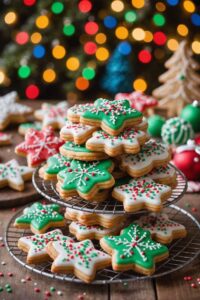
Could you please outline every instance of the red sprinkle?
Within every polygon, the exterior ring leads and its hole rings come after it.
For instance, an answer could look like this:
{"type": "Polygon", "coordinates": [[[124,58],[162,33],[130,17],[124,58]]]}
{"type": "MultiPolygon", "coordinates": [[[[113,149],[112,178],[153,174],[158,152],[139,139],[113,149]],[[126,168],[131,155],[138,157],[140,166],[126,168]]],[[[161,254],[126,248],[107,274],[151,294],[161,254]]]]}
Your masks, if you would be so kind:
{"type": "Polygon", "coordinates": [[[29,281],[31,281],[31,277],[30,276],[26,276],[26,280],[29,281]]]}
{"type": "Polygon", "coordinates": [[[50,297],[51,295],[52,294],[48,291],[45,291],[45,296],[50,297]]]}
{"type": "Polygon", "coordinates": [[[200,278],[197,278],[197,282],[200,282],[200,278]]]}
{"type": "Polygon", "coordinates": [[[0,277],[3,277],[4,275],[1,271],[0,273],[0,277]]]}
{"type": "Polygon", "coordinates": [[[8,276],[11,277],[13,276],[13,273],[9,272],[8,271],[8,276]]]}
{"type": "Polygon", "coordinates": [[[37,293],[41,292],[40,291],[40,289],[38,288],[34,288],[34,291],[37,293]]]}
{"type": "Polygon", "coordinates": [[[193,282],[190,286],[193,288],[197,288],[197,285],[194,283],[193,282]]]}
{"type": "Polygon", "coordinates": [[[197,212],[197,208],[193,207],[191,208],[192,212],[197,212]]]}

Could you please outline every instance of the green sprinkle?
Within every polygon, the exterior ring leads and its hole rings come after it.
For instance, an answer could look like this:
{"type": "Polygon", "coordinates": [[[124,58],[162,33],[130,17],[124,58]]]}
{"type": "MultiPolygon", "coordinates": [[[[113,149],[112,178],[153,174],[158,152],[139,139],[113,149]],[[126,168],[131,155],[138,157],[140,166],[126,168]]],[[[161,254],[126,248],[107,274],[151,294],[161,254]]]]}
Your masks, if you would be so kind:
{"type": "Polygon", "coordinates": [[[51,286],[53,287],[50,287],[50,291],[53,292],[56,290],[55,287],[51,286]]]}
{"type": "Polygon", "coordinates": [[[128,283],[126,282],[123,283],[124,286],[128,286],[128,283]]]}
{"type": "Polygon", "coordinates": [[[6,284],[5,286],[6,290],[7,288],[11,288],[10,284],[6,284]]]}
{"type": "Polygon", "coordinates": [[[0,286],[0,292],[4,291],[3,290],[3,287],[0,286]]]}
{"type": "Polygon", "coordinates": [[[12,293],[12,289],[11,288],[7,288],[6,290],[8,293],[12,293]]]}

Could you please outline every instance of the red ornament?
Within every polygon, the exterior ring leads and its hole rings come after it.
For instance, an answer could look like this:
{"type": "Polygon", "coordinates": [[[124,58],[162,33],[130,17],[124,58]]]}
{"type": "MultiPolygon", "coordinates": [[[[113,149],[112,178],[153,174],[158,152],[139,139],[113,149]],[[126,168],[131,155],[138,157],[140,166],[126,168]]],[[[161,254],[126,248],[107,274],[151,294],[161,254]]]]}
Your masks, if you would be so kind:
{"type": "Polygon", "coordinates": [[[188,180],[196,180],[200,179],[200,147],[197,146],[194,141],[189,140],[187,144],[188,145],[184,145],[177,148],[174,154],[173,162],[177,168],[178,168],[184,173],[188,180]]]}

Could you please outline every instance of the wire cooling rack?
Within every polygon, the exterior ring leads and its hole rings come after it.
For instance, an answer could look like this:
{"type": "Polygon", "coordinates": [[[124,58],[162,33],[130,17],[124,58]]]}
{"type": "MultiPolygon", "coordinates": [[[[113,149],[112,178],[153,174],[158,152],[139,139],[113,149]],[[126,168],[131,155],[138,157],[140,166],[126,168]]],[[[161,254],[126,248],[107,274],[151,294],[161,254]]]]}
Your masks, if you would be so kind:
{"type": "MultiPolygon", "coordinates": [[[[33,184],[35,188],[38,192],[40,194],[48,200],[54,202],[63,206],[72,208],[93,213],[109,214],[113,213],[114,214],[121,214],[126,213],[124,210],[123,203],[109,197],[105,201],[101,202],[95,204],[81,198],[82,197],[76,196],[70,197],[66,200],[62,199],[56,189],[56,182],[42,179],[39,175],[39,169],[41,166],[36,169],[33,175],[33,184]]],[[[183,173],[174,166],[172,165],[173,168],[175,168],[177,176],[177,186],[173,189],[171,197],[166,201],[165,200],[164,206],[168,206],[176,202],[183,196],[187,189],[187,182],[185,177],[183,173]]],[[[143,214],[146,211],[141,209],[139,213],[143,214]]]]}
{"type": "MultiPolygon", "coordinates": [[[[106,268],[97,272],[96,278],[91,284],[107,284],[132,281],[150,278],[154,278],[163,276],[178,270],[191,262],[195,258],[197,257],[200,252],[200,223],[188,212],[174,205],[172,205],[164,209],[164,212],[168,214],[169,218],[175,221],[185,225],[188,233],[186,237],[175,241],[168,245],[170,255],[168,259],[156,265],[156,272],[151,276],[138,275],[132,271],[120,272],[113,271],[111,268],[106,268]]],[[[17,247],[18,239],[21,237],[33,234],[28,230],[16,229],[14,226],[14,221],[16,217],[20,215],[23,211],[19,211],[15,216],[13,216],[8,225],[6,230],[5,243],[10,255],[19,263],[26,268],[33,272],[35,272],[47,277],[64,281],[80,283],[83,282],[72,275],[53,274],[50,270],[52,262],[50,261],[37,265],[28,265],[26,262],[26,258],[27,254],[22,251],[17,247]]],[[[67,227],[62,231],[66,235],[70,235],[67,227]]],[[[98,242],[95,242],[95,248],[100,249],[98,242]]]]}

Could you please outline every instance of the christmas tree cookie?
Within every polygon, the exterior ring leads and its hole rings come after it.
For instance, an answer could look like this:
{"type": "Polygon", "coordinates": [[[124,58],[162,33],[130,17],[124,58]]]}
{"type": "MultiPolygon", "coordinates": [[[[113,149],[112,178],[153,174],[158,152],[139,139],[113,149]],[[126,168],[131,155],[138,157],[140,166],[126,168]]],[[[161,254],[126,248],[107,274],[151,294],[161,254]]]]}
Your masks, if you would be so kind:
{"type": "Polygon", "coordinates": [[[57,174],[61,171],[68,167],[70,163],[71,159],[62,155],[58,153],[52,156],[47,159],[47,163],[42,167],[41,167],[39,171],[40,177],[44,178],[46,180],[56,180],[57,178],[57,174]]]}
{"type": "Polygon", "coordinates": [[[136,154],[123,154],[120,158],[120,160],[121,168],[129,174],[130,176],[135,177],[140,177],[149,173],[153,168],[165,165],[170,161],[171,157],[168,148],[164,146],[164,145],[153,140],[150,140],[150,141],[144,144],[140,152],[136,154]]]}
{"type": "Polygon", "coordinates": [[[60,147],[63,143],[64,142],[57,137],[56,137],[52,128],[47,128],[41,131],[40,131],[32,129],[29,129],[25,136],[25,141],[20,144],[15,148],[15,152],[19,155],[28,157],[27,158],[28,166],[33,167],[35,167],[46,161],[49,157],[57,153],[58,153],[60,147]]]}
{"type": "Polygon", "coordinates": [[[86,144],[86,148],[92,151],[98,151],[103,152],[112,157],[114,157],[120,155],[124,153],[130,153],[132,154],[137,153],[140,151],[140,147],[146,142],[148,138],[146,133],[142,131],[134,129],[135,128],[126,128],[123,132],[116,136],[113,136],[101,130],[94,132],[92,137],[87,140],[86,144]]]}
{"type": "Polygon", "coordinates": [[[85,147],[85,144],[79,145],[69,141],[70,142],[66,142],[60,149],[60,152],[62,155],[72,159],[80,160],[85,161],[89,161],[100,160],[108,158],[108,157],[105,153],[101,152],[97,152],[91,151],[85,147]]]}
{"type": "Polygon", "coordinates": [[[132,179],[129,183],[118,186],[114,188],[112,192],[112,196],[119,201],[123,202],[124,210],[128,212],[134,212],[140,210],[144,208],[151,211],[158,212],[162,209],[162,203],[170,197],[171,193],[171,187],[157,183],[149,178],[144,179],[132,179]]]}
{"type": "Polygon", "coordinates": [[[65,225],[65,221],[63,216],[59,213],[60,209],[59,205],[55,204],[48,205],[44,205],[38,202],[35,203],[29,207],[25,208],[22,215],[15,220],[14,226],[17,228],[30,228],[33,233],[37,234],[41,234],[46,232],[49,228],[54,227],[62,227],[65,225]]]}
{"type": "Polygon", "coordinates": [[[18,248],[27,253],[28,253],[27,258],[27,263],[30,264],[39,264],[43,262],[48,261],[50,258],[46,251],[46,247],[49,242],[52,241],[60,241],[73,242],[73,239],[69,237],[65,236],[63,236],[62,231],[58,229],[56,229],[51,231],[44,234],[38,234],[30,236],[25,236],[20,238],[18,242],[18,248]]]}
{"type": "Polygon", "coordinates": [[[24,189],[24,182],[30,180],[31,180],[33,171],[33,169],[29,167],[25,166],[20,166],[18,162],[14,159],[4,163],[0,164],[0,188],[4,188],[4,187],[8,186],[13,189],[19,191],[23,191],[24,189]]]}
{"type": "Polygon", "coordinates": [[[59,188],[59,192],[60,192],[62,196],[67,197],[73,196],[78,194],[84,199],[88,200],[92,200],[95,195],[102,189],[108,189],[112,187],[115,183],[114,179],[110,173],[113,169],[113,164],[111,160],[97,161],[90,162],[86,162],[75,160],[73,160],[67,168],[62,171],[58,173],[58,180],[60,184],[59,188]]]}
{"type": "Polygon", "coordinates": [[[69,107],[68,103],[66,101],[62,101],[55,105],[54,105],[47,103],[43,103],[41,109],[35,111],[34,115],[36,119],[42,121],[42,127],[44,128],[50,126],[56,129],[62,128],[62,126],[64,126],[66,120],[68,107],[69,107]]]}
{"type": "Polygon", "coordinates": [[[97,270],[106,268],[106,267],[110,266],[110,262],[111,260],[110,256],[103,252],[95,249],[93,243],[89,240],[85,240],[77,243],[69,243],[65,241],[60,241],[52,242],[48,243],[46,250],[50,257],[54,260],[51,269],[52,273],[64,273],[69,274],[67,273],[73,274],[77,277],[84,281],[84,282],[89,283],[94,280],[97,270]]]}
{"type": "Polygon", "coordinates": [[[120,100],[110,101],[106,99],[97,99],[94,103],[94,107],[86,111],[82,114],[80,118],[80,122],[84,124],[102,128],[106,132],[111,135],[118,135],[122,132],[124,128],[131,127],[138,124],[142,122],[142,113],[136,110],[131,108],[128,100],[120,100]]]}
{"type": "Polygon", "coordinates": [[[60,135],[61,139],[65,140],[66,141],[71,141],[75,143],[76,144],[82,144],[86,142],[88,138],[90,138],[92,134],[96,129],[95,127],[78,123],[73,123],[70,121],[66,121],[65,126],[61,128],[60,135]]]}
{"type": "Polygon", "coordinates": [[[174,239],[182,238],[186,236],[187,232],[184,226],[174,221],[170,220],[167,214],[163,213],[159,213],[155,214],[156,213],[149,213],[151,214],[140,217],[140,219],[135,221],[139,226],[146,230],[150,231],[152,238],[158,242],[165,244],[171,243],[174,239]]]}

